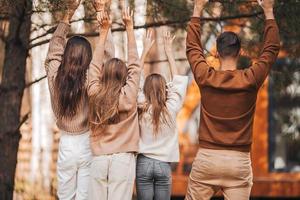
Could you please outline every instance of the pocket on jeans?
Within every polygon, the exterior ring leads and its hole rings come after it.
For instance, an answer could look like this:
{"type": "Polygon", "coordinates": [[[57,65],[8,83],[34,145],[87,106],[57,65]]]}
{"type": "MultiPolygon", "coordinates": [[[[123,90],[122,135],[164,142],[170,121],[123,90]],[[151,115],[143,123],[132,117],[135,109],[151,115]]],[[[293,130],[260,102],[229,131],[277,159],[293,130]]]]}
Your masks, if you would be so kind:
{"type": "Polygon", "coordinates": [[[136,168],[136,174],[137,178],[140,177],[148,177],[149,175],[149,169],[151,165],[151,163],[148,163],[143,161],[141,162],[137,161],[136,168]]]}
{"type": "Polygon", "coordinates": [[[252,175],[252,170],[251,161],[250,163],[244,164],[239,166],[236,174],[236,177],[242,179],[246,180],[251,179],[252,175]]]}
{"type": "Polygon", "coordinates": [[[115,154],[110,167],[110,173],[109,175],[111,180],[120,181],[124,181],[133,182],[135,178],[136,168],[136,162],[134,154],[130,153],[123,153],[119,154],[115,154]]]}
{"type": "Polygon", "coordinates": [[[108,173],[108,161],[106,157],[98,156],[100,157],[93,157],[90,167],[90,176],[94,179],[98,180],[102,180],[107,179],[108,173]]]}
{"type": "Polygon", "coordinates": [[[58,157],[57,164],[57,168],[62,169],[66,169],[74,166],[76,161],[75,154],[72,150],[73,149],[67,148],[69,147],[62,143],[60,144],[59,145],[58,157]]]}
{"type": "Polygon", "coordinates": [[[159,165],[161,169],[162,173],[162,176],[167,178],[171,178],[172,174],[172,172],[170,164],[171,163],[161,162],[160,161],[159,165]]]}
{"type": "Polygon", "coordinates": [[[199,180],[213,179],[218,176],[218,173],[216,169],[215,171],[215,163],[211,162],[209,159],[204,156],[197,156],[192,165],[192,170],[190,174],[190,176],[192,179],[199,180]]]}

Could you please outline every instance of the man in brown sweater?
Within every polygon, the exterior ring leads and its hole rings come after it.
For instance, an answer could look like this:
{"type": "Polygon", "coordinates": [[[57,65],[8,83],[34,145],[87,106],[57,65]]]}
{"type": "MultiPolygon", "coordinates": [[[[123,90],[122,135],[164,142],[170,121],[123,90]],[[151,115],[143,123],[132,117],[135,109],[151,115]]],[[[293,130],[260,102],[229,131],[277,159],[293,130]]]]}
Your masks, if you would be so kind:
{"type": "Polygon", "coordinates": [[[217,39],[217,49],[219,58],[221,65],[221,70],[216,70],[208,65],[206,61],[201,43],[201,24],[200,17],[207,0],[196,0],[195,3],[193,16],[188,26],[187,35],[187,56],[196,81],[201,91],[201,117],[199,131],[199,144],[200,148],[193,164],[188,184],[186,200],[210,199],[219,189],[223,192],[225,199],[242,200],[249,199],[252,185],[252,172],[250,154],[252,139],[252,133],[257,94],[259,89],[268,75],[271,67],[277,57],[280,48],[279,33],[278,28],[274,19],[273,10],[274,0],[258,0],[258,2],[263,9],[266,18],[266,22],[264,34],[264,43],[262,51],[256,63],[249,68],[242,70],[237,70],[237,63],[241,47],[240,40],[236,34],[232,32],[224,32],[217,39]]]}

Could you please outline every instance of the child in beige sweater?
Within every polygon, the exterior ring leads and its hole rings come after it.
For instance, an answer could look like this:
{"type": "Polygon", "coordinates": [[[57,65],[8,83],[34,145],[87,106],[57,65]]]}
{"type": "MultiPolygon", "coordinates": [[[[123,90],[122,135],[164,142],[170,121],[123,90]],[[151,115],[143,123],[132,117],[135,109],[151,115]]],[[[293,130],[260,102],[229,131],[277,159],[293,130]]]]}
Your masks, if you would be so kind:
{"type": "Polygon", "coordinates": [[[134,34],[132,16],[133,14],[129,8],[123,12],[123,19],[126,29],[128,40],[128,65],[118,58],[112,58],[103,64],[104,49],[105,41],[111,27],[111,22],[107,13],[103,12],[99,15],[98,20],[100,24],[100,35],[98,43],[89,71],[89,82],[88,93],[90,100],[90,122],[92,134],[91,135],[91,145],[93,156],[91,167],[91,175],[89,191],[89,199],[118,200],[131,200],[132,196],[135,176],[135,169],[136,159],[135,154],[138,150],[139,133],[137,107],[137,97],[139,85],[141,69],[134,34]]]}

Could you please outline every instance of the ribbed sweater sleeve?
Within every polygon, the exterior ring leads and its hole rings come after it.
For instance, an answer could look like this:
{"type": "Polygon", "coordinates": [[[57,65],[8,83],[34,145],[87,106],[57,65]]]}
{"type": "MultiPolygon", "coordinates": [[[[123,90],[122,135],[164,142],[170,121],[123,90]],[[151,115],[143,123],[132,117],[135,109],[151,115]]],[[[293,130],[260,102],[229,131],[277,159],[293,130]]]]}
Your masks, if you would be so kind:
{"type": "Polygon", "coordinates": [[[105,43],[99,42],[97,42],[95,50],[93,54],[93,56],[88,72],[88,92],[89,96],[93,95],[97,90],[100,85],[100,80],[102,72],[102,69],[104,62],[114,57],[115,55],[115,51],[113,43],[113,40],[111,32],[109,32],[107,39],[105,43]]]}
{"type": "Polygon", "coordinates": [[[68,34],[70,29],[70,25],[63,22],[60,22],[50,41],[49,46],[48,52],[45,63],[45,69],[48,77],[50,77],[55,76],[60,65],[62,61],[62,57],[64,52],[64,50],[66,43],[67,34],[68,34]]]}
{"type": "Polygon", "coordinates": [[[141,71],[141,67],[140,60],[138,55],[136,42],[133,30],[128,33],[128,74],[125,86],[122,89],[122,96],[126,98],[126,101],[122,101],[120,98],[120,103],[123,102],[122,104],[125,109],[132,110],[133,107],[137,105],[137,99],[139,88],[141,71]]]}

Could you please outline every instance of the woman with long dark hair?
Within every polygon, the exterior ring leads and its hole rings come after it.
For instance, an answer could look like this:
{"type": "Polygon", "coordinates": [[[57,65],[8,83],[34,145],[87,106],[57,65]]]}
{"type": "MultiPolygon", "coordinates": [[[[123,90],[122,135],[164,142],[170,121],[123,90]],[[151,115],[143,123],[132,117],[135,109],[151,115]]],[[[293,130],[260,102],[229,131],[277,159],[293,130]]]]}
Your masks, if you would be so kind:
{"type": "MultiPolygon", "coordinates": [[[[168,200],[171,196],[171,183],[172,179],[171,172],[171,162],[179,162],[179,149],[178,132],[176,126],[176,118],[177,114],[181,108],[185,94],[188,82],[188,77],[178,75],[175,60],[172,51],[172,43],[175,37],[171,37],[170,32],[166,32],[164,36],[164,44],[165,50],[169,63],[171,77],[171,81],[167,83],[165,78],[160,74],[151,74],[147,76],[145,82],[141,81],[141,87],[138,99],[140,136],[139,147],[139,154],[137,159],[136,174],[137,198],[140,200],[168,200]]],[[[143,66],[145,58],[153,43],[151,32],[148,32],[144,44],[144,49],[141,60],[143,66]]]]}
{"type": "Polygon", "coordinates": [[[137,97],[141,70],[137,50],[133,27],[132,13],[129,8],[123,12],[123,19],[126,29],[128,41],[128,64],[117,58],[112,58],[103,64],[103,58],[104,52],[102,47],[104,47],[107,35],[111,27],[111,22],[107,13],[103,13],[99,18],[100,26],[100,38],[98,42],[99,47],[95,50],[89,74],[90,81],[88,92],[90,101],[91,146],[93,157],[91,168],[91,178],[89,192],[89,199],[114,200],[131,200],[134,186],[136,159],[135,154],[138,150],[139,132],[137,106],[137,97]]]}
{"type": "Polygon", "coordinates": [[[87,86],[88,81],[87,74],[92,58],[92,49],[88,40],[80,36],[71,37],[67,42],[67,37],[70,27],[70,20],[80,3],[78,0],[69,0],[67,3],[67,9],[62,21],[59,24],[50,42],[45,65],[48,81],[53,111],[56,118],[56,122],[61,134],[59,146],[57,166],[57,176],[58,180],[57,195],[60,200],[81,199],[79,200],[87,199],[90,165],[92,156],[89,141],[89,129],[88,116],[89,110],[88,105],[87,86]]]}

